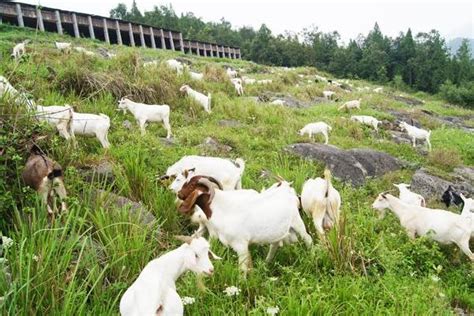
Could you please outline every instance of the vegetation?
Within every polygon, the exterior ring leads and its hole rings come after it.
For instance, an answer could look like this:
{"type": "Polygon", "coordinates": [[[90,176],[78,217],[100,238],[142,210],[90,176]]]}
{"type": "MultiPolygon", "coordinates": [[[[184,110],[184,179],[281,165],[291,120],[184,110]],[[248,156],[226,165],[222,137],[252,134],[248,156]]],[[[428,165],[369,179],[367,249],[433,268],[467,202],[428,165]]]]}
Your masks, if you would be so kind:
{"type": "MultiPolygon", "coordinates": [[[[164,184],[155,181],[155,176],[163,174],[168,166],[184,155],[201,153],[245,159],[247,164],[243,179],[243,187],[259,189],[272,183],[273,179],[260,176],[265,169],[293,182],[299,192],[306,178],[321,176],[324,166],[300,159],[283,151],[289,143],[308,141],[294,132],[308,122],[323,120],[333,126],[330,143],[342,148],[363,147],[384,151],[408,162],[410,166],[428,166],[443,173],[449,156],[456,157],[456,163],[474,165],[472,134],[461,129],[439,126],[431,131],[434,150],[448,149],[442,160],[425,157],[409,145],[394,143],[387,132],[373,133],[370,129],[347,120],[350,114],[337,112],[337,104],[327,102],[304,109],[296,109],[255,102],[250,99],[236,97],[231,84],[223,80],[222,64],[246,69],[250,77],[274,79],[271,85],[246,86],[246,95],[253,96],[274,91],[309,101],[325,89],[325,83],[307,83],[307,79],[319,72],[315,68],[303,67],[286,72],[279,68],[259,65],[246,61],[195,57],[167,51],[113,46],[106,47],[118,53],[117,58],[109,60],[75,53],[63,56],[53,48],[54,40],[70,41],[92,50],[104,45],[98,41],[78,40],[53,34],[0,25],[0,72],[18,89],[27,92],[46,105],[70,103],[79,112],[105,113],[111,117],[112,126],[109,136],[112,147],[104,151],[96,140],[78,136],[79,146],[73,149],[50,128],[36,122],[25,110],[6,98],[0,101],[0,230],[14,242],[10,246],[4,238],[0,278],[1,314],[102,315],[117,314],[120,297],[148,261],[179,245],[172,235],[190,233],[195,229],[176,209],[173,195],[164,184]],[[27,155],[26,146],[29,140],[39,135],[47,136],[36,141],[44,151],[63,166],[69,197],[69,211],[51,220],[33,192],[23,187],[19,177],[27,155]],[[207,81],[191,83],[196,89],[213,92],[213,112],[210,116],[178,93],[179,86],[190,81],[189,75],[179,76],[162,66],[148,70],[140,66],[143,60],[163,60],[177,56],[191,60],[193,69],[205,72],[207,81]],[[124,95],[138,101],[169,104],[172,110],[171,122],[175,139],[171,145],[161,139],[167,133],[159,124],[149,124],[146,136],[141,136],[131,115],[116,111],[118,98],[124,95]],[[158,221],[145,226],[125,208],[107,207],[93,198],[97,189],[110,191],[143,203],[158,221]],[[106,160],[114,164],[114,183],[86,182],[79,172],[81,168],[106,160]],[[18,64],[8,58],[13,44],[31,38],[26,57],[18,64]],[[198,147],[208,135],[233,148],[230,153],[215,152],[198,147]],[[236,120],[240,126],[222,126],[220,120],[236,120]],[[132,121],[132,131],[122,126],[125,119],[132,121]]],[[[214,240],[211,248],[224,259],[215,263],[215,275],[203,280],[206,289],[199,289],[195,277],[189,273],[178,282],[179,295],[196,298],[196,303],[185,307],[187,315],[265,315],[267,307],[278,306],[282,315],[353,314],[451,314],[456,306],[471,314],[474,310],[474,281],[472,263],[454,246],[442,246],[425,239],[410,241],[394,216],[389,214],[381,221],[370,206],[379,192],[392,189],[393,182],[409,182],[414,169],[408,168],[369,181],[358,189],[334,180],[334,185],[341,192],[343,220],[337,231],[332,232],[326,242],[319,241],[310,220],[305,217],[306,225],[316,244],[308,251],[302,243],[280,248],[273,263],[265,265],[264,258],[267,247],[251,247],[255,268],[246,280],[240,276],[235,254],[214,240]],[[237,286],[241,291],[239,295],[230,297],[222,293],[227,286],[237,286]]],[[[401,93],[386,85],[384,94],[338,91],[342,101],[363,97],[362,114],[373,115],[380,119],[395,119],[387,110],[411,111],[415,116],[425,110],[440,115],[451,115],[465,120],[474,115],[471,110],[446,106],[437,98],[420,92],[414,96],[425,100],[425,104],[412,108],[391,98],[389,93],[401,93]]],[[[354,86],[373,86],[365,81],[353,80],[354,86]]],[[[436,201],[428,201],[430,206],[438,205],[436,201]]]]}
{"type": "Polygon", "coordinates": [[[365,79],[382,83],[402,81],[410,89],[436,93],[441,90],[441,95],[450,102],[473,107],[474,85],[474,63],[467,38],[463,41],[455,55],[451,56],[445,41],[436,30],[414,35],[410,29],[395,38],[384,36],[377,23],[369,34],[350,41],[346,45],[342,44],[338,32],[323,33],[316,28],[306,29],[299,34],[288,32],[284,35],[273,35],[270,29],[264,24],[257,30],[246,26],[233,30],[231,23],[223,19],[219,22],[205,22],[190,12],[178,16],[170,5],[155,6],[152,11],[141,13],[134,0],[129,11],[123,2],[110,12],[112,17],[164,27],[181,31],[188,38],[205,41],[211,41],[240,47],[244,58],[262,64],[291,67],[304,66],[312,66],[331,73],[340,77],[365,79]]]}

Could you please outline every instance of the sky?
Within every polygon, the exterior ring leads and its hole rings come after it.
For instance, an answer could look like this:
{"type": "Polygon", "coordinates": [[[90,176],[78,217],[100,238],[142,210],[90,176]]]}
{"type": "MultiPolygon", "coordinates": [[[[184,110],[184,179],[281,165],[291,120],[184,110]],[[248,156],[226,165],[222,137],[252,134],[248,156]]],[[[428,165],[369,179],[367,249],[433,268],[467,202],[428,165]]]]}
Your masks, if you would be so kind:
{"type": "MultiPolygon", "coordinates": [[[[150,10],[156,5],[172,4],[176,13],[192,12],[205,21],[217,21],[224,17],[228,21],[235,27],[246,26],[252,26],[258,29],[264,22],[276,35],[286,31],[299,32],[307,27],[316,26],[323,32],[338,31],[344,43],[360,34],[366,35],[377,21],[384,34],[395,37],[402,31],[404,32],[410,27],[414,33],[425,32],[436,29],[447,39],[462,37],[474,38],[474,1],[470,0],[364,0],[357,1],[339,0],[186,0],[136,0],[138,6],[141,11],[150,10]]],[[[133,0],[21,0],[20,2],[35,4],[74,11],[100,15],[109,16],[109,11],[122,1],[129,8],[133,0]]]]}

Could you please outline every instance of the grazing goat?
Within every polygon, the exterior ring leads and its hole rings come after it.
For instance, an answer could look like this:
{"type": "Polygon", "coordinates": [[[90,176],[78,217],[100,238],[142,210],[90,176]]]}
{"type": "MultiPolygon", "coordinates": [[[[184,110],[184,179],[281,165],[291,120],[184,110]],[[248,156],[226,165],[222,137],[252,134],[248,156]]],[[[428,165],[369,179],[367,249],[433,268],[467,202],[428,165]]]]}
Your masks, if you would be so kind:
{"type": "Polygon", "coordinates": [[[256,83],[256,79],[251,78],[247,77],[243,76],[245,77],[242,77],[243,82],[246,84],[254,84],[256,83]]]}
{"type": "Polygon", "coordinates": [[[149,262],[143,269],[138,277],[128,289],[124,293],[120,301],[120,313],[122,316],[163,315],[175,316],[179,315],[183,315],[184,309],[182,300],[176,290],[176,281],[184,272],[191,271],[197,274],[201,274],[212,275],[214,270],[213,264],[210,260],[209,255],[215,259],[220,259],[210,249],[209,243],[203,238],[195,238],[184,236],[178,236],[178,238],[186,242],[179,247],[149,262]]]}
{"type": "Polygon", "coordinates": [[[58,50],[64,53],[70,53],[72,45],[70,42],[55,42],[55,45],[58,50]]]}
{"type": "Polygon", "coordinates": [[[242,188],[241,180],[245,167],[244,159],[238,158],[234,161],[216,157],[192,156],[185,156],[168,168],[165,175],[159,179],[164,180],[171,178],[175,178],[169,188],[176,193],[181,189],[187,178],[189,170],[193,170],[194,175],[202,175],[214,178],[222,185],[222,190],[233,190],[242,188]]]}
{"type": "Polygon", "coordinates": [[[331,179],[331,173],[328,168],[324,170],[324,178],[309,179],[304,183],[301,195],[301,204],[304,211],[307,215],[313,219],[313,222],[318,233],[323,236],[325,232],[324,231],[332,228],[338,223],[339,219],[341,203],[341,198],[339,192],[332,186],[331,179]]]}
{"type": "Polygon", "coordinates": [[[431,131],[427,131],[423,129],[410,125],[404,121],[400,122],[399,127],[403,130],[405,130],[412,140],[413,147],[416,147],[416,140],[419,139],[425,140],[426,143],[428,147],[428,150],[431,151],[431,146],[430,139],[431,131]]]}
{"type": "Polygon", "coordinates": [[[36,112],[35,116],[39,121],[43,121],[56,128],[61,136],[67,140],[75,138],[74,131],[72,126],[72,122],[74,115],[73,109],[70,105],[60,106],[46,106],[36,105],[31,108],[36,112]]]}
{"type": "Polygon", "coordinates": [[[373,92],[378,93],[382,93],[383,91],[383,87],[378,87],[374,89],[373,88],[373,92]]]}
{"type": "Polygon", "coordinates": [[[229,68],[226,69],[226,72],[230,79],[231,78],[236,78],[238,76],[238,72],[229,67],[229,68]]]}
{"type": "Polygon", "coordinates": [[[332,129],[329,125],[323,122],[316,122],[314,123],[310,123],[306,125],[299,131],[299,135],[304,136],[302,135],[308,134],[308,135],[310,139],[314,139],[313,136],[314,134],[321,133],[325,138],[325,144],[328,144],[328,134],[332,129]]]}
{"type": "Polygon", "coordinates": [[[399,183],[401,184],[392,184],[399,189],[399,198],[401,201],[411,205],[426,207],[426,203],[424,197],[419,194],[413,192],[409,190],[410,186],[410,185],[403,183],[399,183]]]}
{"type": "Polygon", "coordinates": [[[257,80],[256,83],[259,84],[270,84],[274,81],[271,79],[260,79],[262,80],[257,80]]]}
{"type": "Polygon", "coordinates": [[[239,78],[233,78],[231,81],[234,86],[235,89],[238,96],[242,96],[244,92],[242,84],[242,80],[239,78]]]}
{"type": "Polygon", "coordinates": [[[101,144],[103,148],[109,148],[110,144],[108,140],[108,131],[110,127],[110,119],[107,115],[103,114],[96,115],[96,114],[83,113],[79,113],[75,112],[73,115],[73,122],[72,120],[73,131],[75,135],[94,136],[98,139],[101,144]]]}
{"type": "Polygon", "coordinates": [[[166,61],[166,65],[170,68],[176,71],[178,75],[182,74],[184,69],[184,65],[182,63],[175,59],[171,59],[166,61]]]}
{"type": "Polygon", "coordinates": [[[359,100],[353,100],[346,102],[341,106],[337,109],[339,110],[348,109],[346,110],[356,109],[360,110],[361,102],[362,99],[357,99],[359,100]]]}
{"type": "Polygon", "coordinates": [[[61,201],[61,210],[66,212],[66,204],[64,200],[67,196],[64,184],[63,172],[62,168],[59,164],[43,154],[39,148],[34,144],[31,149],[29,157],[22,173],[22,178],[24,183],[37,191],[40,195],[44,204],[47,206],[47,210],[49,214],[53,214],[55,209],[54,194],[58,196],[61,201]]]}
{"type": "Polygon", "coordinates": [[[207,113],[211,114],[211,95],[209,92],[207,96],[203,94],[194,90],[188,85],[184,85],[180,88],[180,92],[185,93],[200,104],[204,109],[207,113]]]}
{"type": "Polygon", "coordinates": [[[219,239],[225,246],[229,246],[238,254],[240,267],[245,273],[251,268],[251,256],[248,248],[250,244],[270,244],[270,250],[266,258],[267,262],[271,261],[278,247],[286,241],[292,241],[298,234],[305,242],[309,248],[313,242],[307,232],[298,210],[299,201],[295,191],[288,182],[280,182],[267,192],[262,194],[249,193],[249,190],[222,191],[214,188],[215,186],[209,178],[201,176],[195,176],[185,183],[177,195],[183,201],[178,210],[183,214],[193,215],[193,211],[203,213],[202,220],[210,235],[219,239]],[[193,206],[198,205],[199,209],[193,206]]]}
{"type": "Polygon", "coordinates": [[[328,79],[325,77],[319,75],[315,75],[315,78],[317,82],[328,82],[328,79]]]}
{"type": "Polygon", "coordinates": [[[74,47],[74,51],[75,50],[80,53],[82,53],[88,56],[92,56],[90,57],[97,55],[93,52],[85,49],[86,48],[80,47],[74,47]]]}
{"type": "Polygon", "coordinates": [[[401,224],[404,228],[411,239],[413,239],[417,236],[427,236],[440,243],[445,244],[449,244],[454,243],[469,257],[471,261],[474,261],[474,255],[469,248],[469,242],[472,230],[471,223],[465,220],[463,216],[448,211],[437,209],[431,209],[406,203],[390,194],[380,193],[371,207],[380,211],[386,209],[390,209],[399,219],[401,224]]]}
{"type": "Polygon", "coordinates": [[[149,68],[158,66],[159,64],[160,63],[156,60],[152,61],[151,61],[143,63],[143,67],[145,68],[149,68]]]}
{"type": "Polygon", "coordinates": [[[26,43],[27,45],[30,41],[31,40],[26,40],[14,46],[11,56],[18,62],[21,58],[26,52],[26,43]]]}
{"type": "Polygon", "coordinates": [[[324,91],[323,92],[323,97],[329,100],[333,99],[332,98],[335,94],[335,92],[327,90],[326,90],[324,91]]]}
{"type": "Polygon", "coordinates": [[[204,76],[202,73],[199,73],[191,71],[188,73],[190,73],[190,77],[194,80],[198,80],[199,81],[203,80],[204,76]]]}
{"type": "Polygon", "coordinates": [[[277,99],[271,102],[270,103],[270,104],[277,105],[284,105],[286,104],[285,100],[277,99]]]}
{"type": "Polygon", "coordinates": [[[19,93],[9,82],[5,77],[1,76],[0,77],[0,97],[3,97],[4,95],[8,95],[11,97],[16,97],[20,94],[19,93]]]}
{"type": "Polygon", "coordinates": [[[450,207],[451,203],[452,204],[459,206],[463,209],[463,203],[464,203],[460,193],[456,192],[454,188],[450,185],[449,185],[445,192],[442,195],[442,202],[444,202],[446,206],[446,207],[450,207]]]}
{"type": "Polygon", "coordinates": [[[378,131],[378,124],[382,123],[379,121],[374,117],[365,115],[355,115],[350,118],[353,121],[359,122],[365,125],[367,125],[372,127],[376,130],[374,131],[378,131]]]}
{"type": "Polygon", "coordinates": [[[118,108],[123,110],[124,114],[128,110],[132,113],[136,120],[140,128],[142,136],[145,134],[145,124],[148,122],[162,122],[164,127],[167,131],[167,138],[169,139],[171,136],[171,127],[169,122],[170,114],[170,107],[167,105],[150,105],[139,103],[134,102],[126,98],[122,98],[118,104],[118,108]]]}

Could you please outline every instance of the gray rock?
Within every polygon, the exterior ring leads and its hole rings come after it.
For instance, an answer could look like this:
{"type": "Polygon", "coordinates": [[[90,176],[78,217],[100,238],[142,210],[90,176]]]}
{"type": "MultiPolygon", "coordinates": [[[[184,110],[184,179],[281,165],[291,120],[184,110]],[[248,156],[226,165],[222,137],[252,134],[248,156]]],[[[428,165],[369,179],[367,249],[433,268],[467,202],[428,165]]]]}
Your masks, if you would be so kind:
{"type": "Polygon", "coordinates": [[[106,209],[112,211],[115,209],[120,209],[127,208],[129,211],[131,217],[137,217],[142,224],[147,225],[153,223],[156,219],[153,214],[152,214],[140,203],[135,202],[125,197],[109,192],[102,190],[96,190],[94,196],[94,201],[106,209]]]}
{"type": "Polygon", "coordinates": [[[393,141],[398,144],[404,143],[405,144],[411,144],[411,140],[406,133],[407,132],[391,131],[390,132],[393,141]]]}
{"type": "Polygon", "coordinates": [[[418,193],[422,195],[426,198],[433,198],[440,199],[441,196],[448,187],[450,185],[462,192],[469,194],[474,194],[474,189],[472,185],[472,181],[467,180],[463,178],[458,181],[452,182],[433,175],[429,173],[427,169],[423,168],[417,170],[413,176],[411,184],[411,190],[418,193]]]}
{"type": "Polygon", "coordinates": [[[404,96],[396,95],[392,95],[392,97],[393,99],[411,106],[415,106],[422,105],[425,103],[423,101],[413,98],[404,96]]]}
{"type": "Polygon", "coordinates": [[[123,124],[122,124],[124,128],[131,130],[132,128],[132,123],[128,120],[123,121],[123,124]]]}
{"type": "Polygon", "coordinates": [[[217,123],[221,126],[226,127],[240,127],[242,125],[239,121],[233,120],[221,120],[217,123]]]}
{"type": "Polygon", "coordinates": [[[413,118],[412,114],[406,112],[402,112],[394,110],[388,110],[388,112],[396,118],[397,127],[395,128],[399,129],[398,124],[398,122],[403,121],[409,124],[417,127],[422,128],[421,124],[415,119],[413,118]]]}
{"type": "Polygon", "coordinates": [[[364,184],[367,177],[382,176],[380,175],[400,169],[403,165],[399,160],[385,153],[368,149],[361,149],[343,150],[331,145],[303,143],[298,143],[287,146],[286,150],[305,158],[322,162],[329,168],[334,176],[344,181],[350,182],[353,186],[360,186],[364,184]]]}
{"type": "Polygon", "coordinates": [[[454,169],[454,173],[455,173],[457,177],[459,177],[472,185],[474,185],[474,168],[463,166],[464,167],[459,167],[454,169]]]}
{"type": "Polygon", "coordinates": [[[85,166],[78,169],[79,173],[82,175],[83,179],[87,182],[98,182],[105,183],[109,185],[113,184],[115,180],[113,169],[113,164],[110,162],[105,160],[96,165],[85,166]]]}
{"type": "Polygon", "coordinates": [[[233,147],[223,144],[222,144],[215,139],[211,137],[207,137],[204,141],[203,143],[198,146],[199,147],[207,151],[220,152],[228,152],[232,151],[233,147]]]}
{"type": "Polygon", "coordinates": [[[165,145],[168,146],[172,146],[176,145],[176,139],[173,137],[170,138],[160,137],[160,142],[165,145]]]}

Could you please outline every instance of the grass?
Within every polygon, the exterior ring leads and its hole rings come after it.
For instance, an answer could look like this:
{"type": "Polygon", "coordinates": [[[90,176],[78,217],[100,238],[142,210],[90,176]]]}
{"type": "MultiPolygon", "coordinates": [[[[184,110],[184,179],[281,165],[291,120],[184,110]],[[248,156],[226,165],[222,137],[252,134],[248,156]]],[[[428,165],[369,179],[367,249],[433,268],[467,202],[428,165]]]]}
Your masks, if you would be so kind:
{"type": "MultiPolygon", "coordinates": [[[[318,96],[325,87],[322,83],[308,83],[294,74],[315,74],[315,69],[301,68],[281,77],[278,70],[244,61],[202,58],[187,56],[195,70],[205,71],[209,81],[191,83],[196,89],[213,92],[213,114],[209,115],[178,93],[179,85],[191,82],[187,76],[179,77],[163,67],[145,70],[138,66],[142,60],[164,59],[184,55],[165,51],[111,46],[118,54],[117,60],[89,58],[76,54],[65,56],[57,53],[51,44],[55,40],[67,40],[91,49],[104,45],[96,41],[80,40],[0,25],[0,53],[5,57],[15,42],[28,38],[32,39],[26,60],[18,65],[4,57],[0,62],[0,72],[21,90],[27,91],[46,105],[70,103],[80,112],[104,113],[111,117],[110,150],[103,150],[95,139],[80,138],[80,146],[73,151],[50,129],[39,127],[35,130],[47,135],[40,145],[65,168],[70,210],[51,222],[33,192],[22,188],[18,177],[26,155],[24,148],[12,143],[31,122],[17,121],[18,135],[3,129],[0,141],[17,150],[0,159],[7,182],[0,182],[2,233],[13,239],[15,244],[4,252],[12,283],[6,282],[6,274],[0,273],[0,296],[4,297],[0,307],[2,314],[117,315],[120,297],[148,261],[179,245],[172,235],[191,233],[195,228],[176,211],[173,194],[154,179],[156,175],[163,174],[168,166],[187,154],[200,154],[204,150],[198,147],[208,135],[232,147],[229,158],[243,157],[247,162],[242,186],[258,189],[271,184],[273,180],[260,177],[262,170],[268,170],[293,182],[299,193],[306,178],[322,175],[324,166],[300,159],[285,152],[283,148],[292,143],[309,141],[295,132],[307,122],[323,120],[333,126],[330,143],[342,148],[364,147],[384,151],[417,166],[426,166],[444,174],[456,156],[456,164],[474,165],[474,141],[471,134],[459,129],[437,127],[432,133],[433,154],[425,158],[408,145],[393,143],[387,132],[373,133],[371,129],[349,121],[350,113],[338,112],[335,103],[323,103],[303,110],[255,103],[250,99],[236,97],[230,84],[223,81],[221,65],[227,64],[248,70],[250,77],[274,80],[269,86],[247,86],[246,95],[256,95],[269,91],[293,95],[305,100],[318,96]],[[126,94],[139,101],[170,104],[172,110],[171,123],[176,144],[168,145],[159,139],[167,134],[160,124],[149,124],[145,137],[141,136],[131,115],[115,111],[117,99],[126,94]],[[158,220],[153,224],[145,226],[125,209],[107,208],[93,200],[96,189],[111,191],[143,203],[158,220]],[[84,182],[77,169],[104,160],[112,161],[116,180],[113,184],[84,182]],[[222,127],[218,122],[224,118],[239,121],[240,127],[222,127]],[[131,121],[134,128],[128,131],[121,125],[125,119],[131,121]]],[[[195,297],[197,302],[185,308],[185,315],[264,315],[268,307],[279,306],[281,315],[352,314],[450,314],[456,306],[474,312],[474,281],[472,264],[453,246],[443,247],[424,239],[409,241],[393,214],[380,220],[370,206],[379,192],[391,189],[394,182],[409,182],[413,173],[410,168],[376,178],[357,189],[335,180],[335,186],[342,194],[344,224],[323,243],[318,240],[310,220],[303,218],[316,244],[308,251],[302,243],[280,248],[272,264],[263,263],[267,247],[253,246],[254,270],[246,280],[240,276],[234,252],[213,241],[212,248],[224,259],[215,263],[215,275],[204,280],[205,290],[198,290],[196,278],[191,274],[184,275],[178,283],[179,295],[195,297]],[[228,298],[222,291],[233,284],[241,289],[240,295],[228,298]]],[[[383,94],[369,95],[357,92],[350,94],[340,91],[343,101],[363,97],[362,114],[373,115],[380,119],[393,119],[387,109],[412,110],[383,94]]],[[[446,107],[434,96],[422,95],[426,103],[421,108],[443,115],[470,117],[474,112],[452,106],[446,107]]],[[[2,100],[0,115],[19,110],[2,100]]],[[[355,86],[373,85],[366,82],[354,81],[355,86]]]]}

